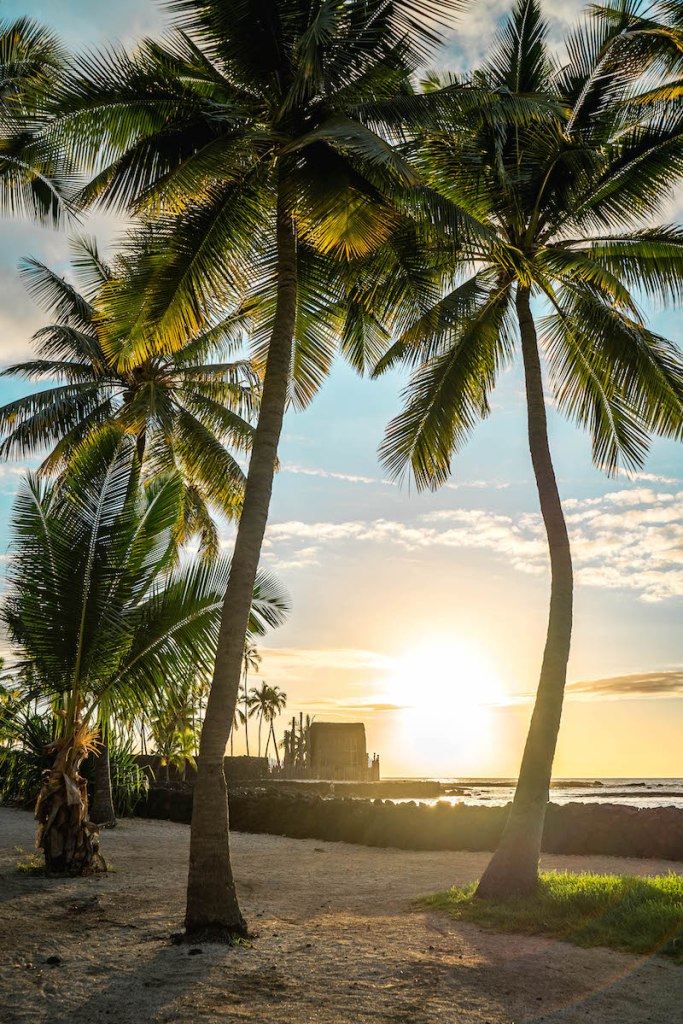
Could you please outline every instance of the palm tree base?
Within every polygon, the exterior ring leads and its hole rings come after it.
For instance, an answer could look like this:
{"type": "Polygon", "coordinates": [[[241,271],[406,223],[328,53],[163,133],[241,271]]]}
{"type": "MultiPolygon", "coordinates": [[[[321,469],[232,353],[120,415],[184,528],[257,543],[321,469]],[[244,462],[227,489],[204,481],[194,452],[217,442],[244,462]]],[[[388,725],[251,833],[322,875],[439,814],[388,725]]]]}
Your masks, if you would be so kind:
{"type": "Polygon", "coordinates": [[[211,925],[203,928],[199,927],[188,929],[172,938],[177,944],[188,943],[212,943],[233,946],[241,946],[254,939],[254,935],[249,932],[245,922],[243,922],[243,927],[239,928],[211,925]]]}
{"type": "Polygon", "coordinates": [[[40,801],[40,813],[37,846],[43,850],[46,874],[50,876],[67,875],[72,876],[93,874],[107,871],[107,865],[99,851],[99,832],[97,826],[86,818],[84,804],[69,804],[63,789],[46,793],[40,801]]]}
{"type": "Polygon", "coordinates": [[[538,888],[538,869],[536,865],[532,870],[526,870],[515,864],[512,856],[507,863],[494,857],[481,879],[474,894],[477,899],[494,899],[498,900],[507,898],[533,895],[538,888]]]}
{"type": "Polygon", "coordinates": [[[210,941],[231,942],[248,936],[248,929],[240,909],[230,860],[228,803],[226,782],[222,762],[203,760],[200,753],[197,777],[193,794],[193,802],[185,932],[188,939],[210,941]]]}
{"type": "Polygon", "coordinates": [[[530,811],[518,817],[513,807],[508,825],[499,845],[480,880],[475,893],[475,898],[488,899],[500,899],[533,895],[538,885],[538,870],[544,815],[540,817],[540,829],[538,820],[532,821],[530,811]]]}

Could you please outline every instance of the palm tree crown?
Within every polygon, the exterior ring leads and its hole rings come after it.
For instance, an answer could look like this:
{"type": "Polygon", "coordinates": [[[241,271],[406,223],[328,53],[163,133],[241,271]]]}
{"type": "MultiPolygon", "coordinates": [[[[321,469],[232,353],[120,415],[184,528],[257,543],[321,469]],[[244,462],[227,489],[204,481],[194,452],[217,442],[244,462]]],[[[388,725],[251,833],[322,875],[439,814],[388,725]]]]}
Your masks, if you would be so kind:
{"type": "MultiPolygon", "coordinates": [[[[182,344],[185,329],[202,330],[205,316],[219,304],[241,308],[249,317],[255,349],[264,357],[275,310],[280,267],[277,254],[276,209],[279,200],[296,234],[297,297],[291,396],[299,405],[308,401],[322,383],[338,345],[359,370],[376,359],[340,304],[347,293],[338,275],[339,258],[363,257],[391,238],[400,218],[395,208],[396,195],[417,181],[416,172],[389,142],[383,118],[400,94],[410,100],[412,75],[435,37],[428,21],[438,12],[443,18],[460,4],[377,0],[315,0],[241,0],[227,9],[216,0],[177,0],[178,28],[162,43],[146,40],[132,57],[119,51],[80,59],[54,95],[54,143],[97,172],[80,196],[84,202],[132,209],[165,224],[164,259],[149,279],[144,316],[130,336],[121,360],[155,349],[157,332],[182,344]]],[[[394,110],[393,126],[401,122],[394,110]]]]}
{"type": "Polygon", "coordinates": [[[437,255],[447,288],[444,295],[406,329],[379,364],[379,373],[401,359],[418,366],[407,390],[405,408],[388,429],[382,452],[390,469],[400,474],[409,464],[419,486],[437,486],[449,476],[452,454],[462,446],[478,419],[488,414],[490,391],[515,350],[515,294],[518,289],[544,304],[539,337],[558,408],[591,432],[595,463],[612,472],[620,462],[632,469],[642,465],[651,432],[679,438],[683,429],[683,364],[675,345],[648,329],[638,308],[639,290],[655,301],[679,300],[683,292],[683,230],[679,225],[643,226],[659,210],[673,181],[683,173],[683,110],[647,93],[637,101],[635,67],[642,69],[658,57],[650,33],[639,46],[639,21],[624,8],[621,18],[608,11],[568,39],[568,62],[558,67],[546,46],[547,27],[536,0],[520,0],[489,62],[470,79],[500,93],[499,109],[484,108],[456,132],[431,133],[422,148],[425,172],[446,198],[470,215],[470,236],[448,255],[442,246],[437,255]],[[510,92],[544,98],[548,112],[521,124],[505,115],[510,92]]]}
{"type": "Polygon", "coordinates": [[[218,542],[209,507],[232,519],[239,513],[244,485],[243,471],[227,445],[243,453],[250,444],[252,429],[249,421],[258,402],[259,381],[249,361],[219,362],[216,356],[221,347],[227,351],[236,340],[235,323],[224,320],[187,339],[181,349],[158,347],[154,355],[144,355],[122,368],[117,355],[142,302],[140,264],[150,249],[150,232],[138,232],[110,268],[88,238],[73,241],[75,286],[36,260],[25,261],[23,272],[33,295],[55,315],[55,322],[36,333],[37,359],[6,368],[2,374],[36,380],[58,381],[54,386],[9,403],[0,409],[0,456],[18,456],[39,447],[55,445],[42,467],[45,471],[63,468],[76,448],[103,428],[114,426],[134,437],[146,477],[176,471],[182,480],[184,513],[179,540],[198,531],[205,551],[216,554],[218,542]],[[107,300],[115,294],[119,315],[108,317],[107,300]],[[130,317],[121,319],[122,295],[126,295],[130,317]]]}

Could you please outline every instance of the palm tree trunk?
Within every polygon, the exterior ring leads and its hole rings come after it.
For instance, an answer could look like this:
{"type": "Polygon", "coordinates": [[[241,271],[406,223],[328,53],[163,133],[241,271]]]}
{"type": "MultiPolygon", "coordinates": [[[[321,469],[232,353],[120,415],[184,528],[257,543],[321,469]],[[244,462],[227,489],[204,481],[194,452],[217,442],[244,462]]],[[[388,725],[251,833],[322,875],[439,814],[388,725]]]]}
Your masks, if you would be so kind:
{"type": "Polygon", "coordinates": [[[185,922],[188,935],[207,934],[228,938],[246,933],[246,925],[239,907],[230,859],[227,789],[224,773],[224,756],[239,689],[244,648],[253,591],[267,521],[279,441],[288,394],[297,298],[297,257],[294,230],[281,187],[277,205],[277,301],[264,378],[263,392],[247,477],[243,509],[239,523],[221,621],[214,672],[201,739],[197,778],[194,790],[186,916],[185,922]]]}
{"type": "Polygon", "coordinates": [[[514,800],[501,841],[478,886],[477,897],[496,898],[532,893],[538,883],[538,865],[554,757],[561,717],[572,629],[573,581],[571,554],[567,530],[550,454],[541,368],[535,326],[530,306],[529,289],[518,287],[517,304],[526,386],[529,446],[549,548],[551,567],[551,598],[546,641],[538,688],[514,800]]]}
{"type": "Polygon", "coordinates": [[[271,720],[271,726],[270,724],[271,731],[275,752],[276,761],[278,769],[279,769],[281,765],[276,736],[274,728],[274,721],[271,720]]]}
{"type": "Polygon", "coordinates": [[[262,715],[259,715],[258,730],[258,755],[260,759],[261,753],[262,729],[262,715]]]}
{"type": "Polygon", "coordinates": [[[116,826],[116,819],[113,801],[109,747],[107,732],[103,727],[100,749],[94,760],[94,794],[90,814],[90,820],[97,824],[112,827],[116,826]]]}
{"type": "Polygon", "coordinates": [[[47,875],[73,874],[89,874],[108,869],[99,851],[99,834],[96,826],[89,818],[87,782],[79,773],[86,749],[77,742],[76,733],[81,723],[77,721],[75,727],[70,726],[65,735],[49,747],[56,747],[54,761],[39,792],[34,813],[38,824],[36,846],[43,851],[47,875]]]}

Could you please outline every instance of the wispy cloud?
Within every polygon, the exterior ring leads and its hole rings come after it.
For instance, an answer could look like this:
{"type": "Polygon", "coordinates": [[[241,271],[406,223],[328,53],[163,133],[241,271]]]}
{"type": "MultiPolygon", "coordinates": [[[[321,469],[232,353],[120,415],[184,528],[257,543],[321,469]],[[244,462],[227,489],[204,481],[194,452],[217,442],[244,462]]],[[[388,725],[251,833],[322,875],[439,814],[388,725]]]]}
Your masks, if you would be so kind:
{"type": "Polygon", "coordinates": [[[338,480],[347,482],[374,485],[392,485],[392,481],[378,478],[355,474],[349,474],[326,470],[321,468],[301,466],[300,464],[288,463],[282,466],[281,472],[299,475],[338,480]]]}
{"type": "MultiPolygon", "coordinates": [[[[683,491],[671,492],[638,487],[611,492],[601,497],[565,501],[578,583],[612,589],[625,588],[638,590],[643,600],[654,601],[683,596],[683,491]]],[[[266,536],[265,554],[274,566],[305,568],[319,562],[323,547],[358,542],[398,547],[411,553],[433,548],[486,550],[504,559],[517,571],[538,575],[548,572],[547,545],[540,516],[534,512],[513,516],[479,508],[434,511],[420,516],[412,523],[386,519],[306,522],[298,520],[270,525],[266,536]]]]}
{"type": "MultiPolygon", "coordinates": [[[[281,468],[282,473],[339,481],[354,484],[360,484],[387,487],[397,487],[397,481],[386,478],[333,471],[313,466],[304,466],[297,463],[285,463],[281,468]]],[[[481,479],[465,480],[447,482],[443,488],[451,490],[471,489],[482,490],[487,489],[500,490],[510,487],[510,482],[489,481],[481,479]]]]}
{"type": "Polygon", "coordinates": [[[369,669],[385,669],[392,663],[388,657],[375,651],[353,648],[303,648],[299,647],[285,648],[270,647],[264,645],[263,650],[267,657],[269,663],[289,668],[294,667],[305,670],[330,669],[365,672],[369,669]]]}
{"type": "Polygon", "coordinates": [[[583,696],[600,699],[671,697],[683,696],[683,669],[666,671],[636,673],[593,680],[574,682],[567,687],[567,696],[583,696]]]}

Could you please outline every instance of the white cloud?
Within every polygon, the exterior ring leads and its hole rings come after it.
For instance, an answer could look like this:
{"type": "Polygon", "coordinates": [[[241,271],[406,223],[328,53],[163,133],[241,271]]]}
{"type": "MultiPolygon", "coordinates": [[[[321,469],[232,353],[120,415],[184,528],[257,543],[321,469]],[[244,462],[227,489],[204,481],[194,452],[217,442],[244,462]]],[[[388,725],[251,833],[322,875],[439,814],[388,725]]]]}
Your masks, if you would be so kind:
{"type": "Polygon", "coordinates": [[[281,472],[298,475],[302,475],[327,479],[333,479],[353,483],[369,484],[392,485],[392,481],[362,475],[342,473],[315,467],[307,467],[292,463],[287,463],[282,466],[281,472]]]}
{"type": "MultiPolygon", "coordinates": [[[[611,589],[625,588],[637,590],[645,602],[683,596],[683,492],[660,492],[645,488],[635,488],[586,499],[571,499],[566,502],[577,583],[611,589]]],[[[547,542],[539,513],[503,514],[480,508],[433,511],[419,516],[412,524],[389,519],[305,522],[301,520],[272,524],[267,531],[264,553],[274,566],[304,568],[322,561],[322,548],[352,542],[394,546],[410,552],[442,548],[488,551],[507,562],[514,570],[537,575],[548,572],[547,542]]]]}
{"type": "MultiPolygon", "coordinates": [[[[339,472],[313,466],[304,466],[297,463],[284,463],[281,468],[282,473],[334,480],[355,484],[396,487],[397,482],[389,479],[364,475],[339,472]]],[[[469,480],[452,481],[445,484],[443,488],[453,490],[470,489],[490,489],[499,490],[508,488],[510,484],[506,482],[491,481],[477,479],[469,480]]]]}

